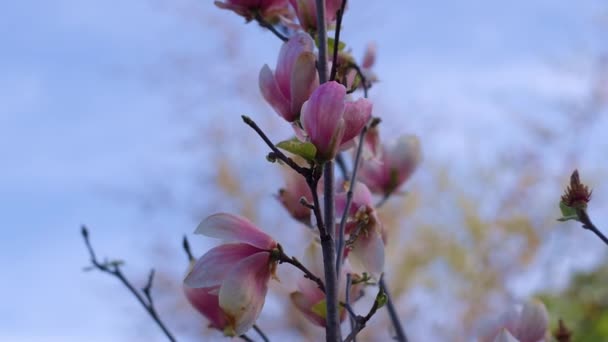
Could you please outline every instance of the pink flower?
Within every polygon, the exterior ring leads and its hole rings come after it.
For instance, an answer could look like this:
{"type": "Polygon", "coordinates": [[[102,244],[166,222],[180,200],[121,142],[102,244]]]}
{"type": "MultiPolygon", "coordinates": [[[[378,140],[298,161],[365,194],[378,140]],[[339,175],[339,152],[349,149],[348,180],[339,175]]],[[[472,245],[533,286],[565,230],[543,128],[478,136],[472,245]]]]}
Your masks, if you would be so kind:
{"type": "MultiPolygon", "coordinates": [[[[290,0],[291,3],[297,14],[300,25],[304,31],[310,32],[312,31],[316,31],[317,27],[316,12],[316,0],[290,0]]],[[[336,20],[336,14],[341,5],[342,0],[326,0],[325,6],[326,8],[326,25],[329,26],[336,20]]]]}
{"type": "Polygon", "coordinates": [[[526,342],[536,342],[543,341],[548,329],[548,314],[544,304],[538,301],[531,301],[523,305],[519,310],[513,308],[504,313],[500,318],[484,327],[482,335],[479,340],[481,342],[501,342],[505,341],[526,342]]]}
{"type": "Polygon", "coordinates": [[[373,193],[386,195],[393,192],[406,181],[407,181],[416,169],[422,158],[420,144],[418,138],[412,135],[406,135],[399,138],[396,143],[388,147],[383,145],[379,149],[377,139],[374,135],[378,132],[369,132],[369,137],[366,141],[367,153],[371,153],[372,158],[362,158],[358,174],[358,179],[366,184],[373,193]]]}
{"type": "Polygon", "coordinates": [[[360,99],[354,102],[346,102],[346,87],[334,81],[321,84],[312,94],[309,100],[304,103],[302,107],[301,123],[307,137],[317,148],[317,159],[324,160],[329,160],[335,157],[339,149],[344,149],[353,145],[355,139],[371,117],[372,103],[366,99],[360,99]]]}
{"type": "Polygon", "coordinates": [[[259,75],[259,86],[262,94],[265,99],[273,108],[276,112],[289,122],[293,122],[299,118],[302,105],[310,96],[313,91],[318,85],[318,78],[316,68],[316,58],[313,52],[314,46],[314,42],[308,34],[299,32],[293,35],[288,42],[284,43],[281,48],[276,68],[274,74],[267,65],[262,68],[259,75]]]}
{"type": "Polygon", "coordinates": [[[228,0],[224,1],[216,1],[214,2],[217,7],[224,9],[231,10],[251,21],[255,17],[255,13],[259,12],[261,16],[273,22],[278,17],[289,13],[288,3],[287,0],[228,0]]]}
{"type": "Polygon", "coordinates": [[[277,263],[270,255],[271,251],[277,247],[277,242],[246,219],[235,215],[221,213],[210,216],[201,222],[194,233],[225,239],[231,242],[213,248],[199,258],[184,281],[186,295],[195,308],[208,318],[213,326],[224,331],[227,336],[239,336],[253,326],[263,307],[268,287],[269,279],[273,276],[277,263]]]}
{"type": "MultiPolygon", "coordinates": [[[[303,277],[298,280],[298,291],[290,293],[290,298],[295,307],[312,323],[318,326],[326,327],[325,304],[325,294],[318,287],[315,282],[303,277]]],[[[324,272],[321,249],[318,243],[312,242],[306,250],[303,260],[304,265],[314,274],[320,277],[324,281],[324,272]]],[[[341,302],[345,302],[345,285],[347,269],[342,267],[340,279],[339,292],[338,296],[341,302]]],[[[358,299],[362,289],[362,285],[355,285],[351,287],[351,294],[349,299],[351,303],[358,299]]],[[[340,307],[340,320],[343,321],[346,316],[346,310],[340,307]]]]}
{"type": "MultiPolygon", "coordinates": [[[[361,64],[359,66],[362,74],[365,79],[368,89],[374,83],[378,81],[378,77],[372,69],[375,64],[377,51],[376,45],[373,42],[367,45],[361,64]]],[[[347,84],[348,89],[357,88],[362,88],[363,86],[362,80],[357,80],[358,71],[353,68],[348,68],[346,76],[347,84]]],[[[346,60],[341,62],[345,64],[349,63],[354,63],[354,58],[349,55],[342,58],[346,60]]]]}
{"type": "Polygon", "coordinates": [[[310,204],[313,201],[312,194],[308,185],[306,182],[305,178],[298,174],[289,170],[286,176],[286,187],[279,190],[278,198],[281,203],[293,218],[305,224],[310,224],[311,210],[300,203],[300,200],[303,196],[310,204]]]}
{"type": "MultiPolygon", "coordinates": [[[[353,198],[349,209],[347,213],[347,222],[345,234],[348,235],[344,240],[350,242],[346,249],[350,250],[348,257],[350,264],[357,270],[365,271],[378,278],[383,271],[384,263],[384,243],[382,235],[382,226],[372,202],[372,194],[366,185],[358,181],[354,187],[353,198]]],[[[346,207],[347,193],[344,191],[336,194],[336,217],[341,218],[346,207]]]]}

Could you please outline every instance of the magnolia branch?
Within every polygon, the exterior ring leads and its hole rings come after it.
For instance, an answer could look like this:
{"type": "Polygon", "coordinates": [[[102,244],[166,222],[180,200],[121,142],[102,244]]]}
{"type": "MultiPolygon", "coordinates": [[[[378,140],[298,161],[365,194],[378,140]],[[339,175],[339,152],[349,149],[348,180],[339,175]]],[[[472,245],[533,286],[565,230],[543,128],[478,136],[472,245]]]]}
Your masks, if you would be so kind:
{"type": "Polygon", "coordinates": [[[268,29],[269,30],[277,37],[284,42],[288,41],[288,37],[287,37],[278,31],[275,26],[268,22],[261,16],[259,12],[256,12],[255,16],[255,20],[263,27],[268,29]]]}
{"type": "MultiPolygon", "coordinates": [[[[355,326],[354,328],[344,341],[345,342],[351,342],[355,340],[356,336],[360,331],[364,329],[367,323],[373,316],[377,311],[380,308],[386,303],[386,295],[380,286],[376,297],[372,306],[369,311],[365,316],[361,316],[357,315],[354,318],[355,322],[355,326]]],[[[353,315],[352,310],[349,310],[349,314],[353,315]]]]}
{"type": "Polygon", "coordinates": [[[285,254],[280,244],[278,248],[279,253],[275,256],[280,263],[287,263],[292,265],[297,268],[303,272],[305,277],[316,283],[318,287],[321,291],[325,292],[325,286],[322,280],[310,271],[301,263],[294,257],[290,257],[285,254]]]}
{"type": "Polygon", "coordinates": [[[93,268],[118,278],[124,286],[128,289],[144,308],[167,337],[169,341],[177,341],[162,321],[157,312],[152,299],[151,292],[154,275],[154,270],[152,269],[150,273],[146,284],[141,291],[143,295],[135,289],[128,279],[125,277],[120,268],[121,262],[119,261],[105,261],[102,263],[97,260],[96,255],[89,239],[89,234],[86,226],[81,226],[81,233],[90,256],[90,260],[93,268]]]}
{"type": "Polygon", "coordinates": [[[342,19],[344,12],[347,0],[342,0],[341,6],[336,13],[337,21],[335,32],[333,53],[332,64],[330,75],[330,81],[335,80],[337,71],[337,60],[339,48],[342,19]]]}

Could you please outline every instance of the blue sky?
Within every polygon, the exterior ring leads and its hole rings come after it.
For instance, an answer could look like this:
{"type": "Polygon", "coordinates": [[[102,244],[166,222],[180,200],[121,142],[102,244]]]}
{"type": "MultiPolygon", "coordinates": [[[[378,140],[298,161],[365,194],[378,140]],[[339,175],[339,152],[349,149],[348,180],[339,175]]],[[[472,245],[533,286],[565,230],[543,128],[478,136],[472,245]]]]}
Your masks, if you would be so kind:
{"type": "MultiPolygon", "coordinates": [[[[160,237],[179,245],[180,236],[191,231],[197,221],[183,209],[194,198],[188,188],[193,177],[205,177],[205,147],[189,154],[187,144],[197,135],[197,128],[233,115],[227,130],[243,133],[238,115],[249,111],[251,102],[233,91],[238,86],[248,87],[264,62],[274,66],[278,41],[252,24],[242,26],[242,19],[214,7],[211,2],[187,0],[81,1],[62,0],[47,2],[26,0],[0,3],[0,161],[0,208],[3,238],[0,242],[0,266],[5,272],[0,283],[0,338],[14,341],[63,340],[130,340],[128,317],[141,312],[113,281],[101,275],[81,272],[87,257],[78,232],[79,224],[88,223],[99,252],[127,258],[135,274],[146,269],[149,247],[160,237]],[[146,209],[143,198],[169,198],[146,209]],[[234,70],[235,60],[242,70],[234,70]]],[[[603,48],[599,20],[601,1],[514,1],[507,2],[469,1],[454,2],[436,1],[351,1],[343,36],[359,57],[368,41],[375,41],[379,48],[377,71],[382,81],[372,91],[372,98],[381,103],[377,108],[387,113],[387,134],[398,135],[403,127],[420,135],[431,160],[444,161],[473,152],[481,163],[493,161],[495,151],[531,142],[512,139],[517,135],[517,120],[505,121],[505,115],[527,108],[539,108],[532,120],[561,120],[546,104],[561,99],[576,101],[583,97],[590,77],[592,57],[603,48]]],[[[594,170],[597,153],[608,150],[602,134],[608,124],[605,118],[585,136],[594,148],[584,159],[587,167],[594,170]]],[[[265,113],[255,112],[250,115],[259,120],[265,113]]],[[[203,193],[198,201],[210,201],[203,193]]]]}

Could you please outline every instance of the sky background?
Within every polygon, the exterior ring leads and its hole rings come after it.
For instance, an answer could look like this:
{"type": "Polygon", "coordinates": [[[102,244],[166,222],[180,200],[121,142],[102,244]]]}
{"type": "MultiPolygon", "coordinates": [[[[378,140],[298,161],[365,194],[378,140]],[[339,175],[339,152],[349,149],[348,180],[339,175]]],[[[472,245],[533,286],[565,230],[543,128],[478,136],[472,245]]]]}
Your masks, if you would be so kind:
{"type": "MultiPolygon", "coordinates": [[[[81,272],[88,260],[78,228],[84,222],[90,227],[93,242],[100,255],[114,255],[128,260],[130,274],[143,274],[151,264],[150,252],[159,239],[178,249],[182,235],[191,233],[199,219],[190,210],[215,201],[213,192],[192,193],[192,179],[206,180],[211,173],[207,149],[221,148],[197,136],[203,126],[221,123],[236,137],[249,133],[238,116],[248,112],[255,120],[280,123],[269,108],[250,106],[257,100],[242,97],[241,90],[257,91],[256,74],[265,62],[274,68],[279,42],[254,24],[243,25],[243,19],[214,7],[210,1],[169,0],[97,1],[24,1],[0,2],[0,214],[2,218],[0,248],[0,340],[33,341],[132,340],[132,316],[145,314],[112,278],[95,273],[81,272]]],[[[490,165],[501,155],[533,143],[522,132],[522,123],[560,124],[564,121],[553,104],[585,99],[592,76],[593,59],[608,43],[602,40],[601,14],[607,7],[600,1],[512,1],[499,3],[484,1],[351,1],[342,36],[360,58],[367,43],[374,40],[379,48],[376,71],[382,81],[371,91],[377,110],[387,114],[383,128],[390,137],[405,131],[420,135],[427,160],[454,165],[453,172],[465,178],[468,157],[483,165],[490,165]]],[[[601,139],[608,127],[608,115],[604,115],[576,142],[588,147],[578,167],[596,175],[598,160],[608,149],[608,139],[601,139]]],[[[543,253],[564,249],[564,265],[576,258],[578,268],[593,264],[600,252],[595,238],[578,234],[569,242],[554,241],[543,253]],[[582,242],[590,248],[582,255],[573,253],[582,242]]],[[[608,186],[596,184],[594,194],[606,203],[608,186]]],[[[229,143],[225,153],[238,157],[241,151],[229,143]]],[[[540,280],[532,277],[520,288],[534,288],[540,280]]],[[[150,339],[160,338],[150,323],[150,339]]],[[[286,134],[289,128],[276,128],[277,135],[286,134]]],[[[164,270],[177,275],[184,270],[164,270]]]]}

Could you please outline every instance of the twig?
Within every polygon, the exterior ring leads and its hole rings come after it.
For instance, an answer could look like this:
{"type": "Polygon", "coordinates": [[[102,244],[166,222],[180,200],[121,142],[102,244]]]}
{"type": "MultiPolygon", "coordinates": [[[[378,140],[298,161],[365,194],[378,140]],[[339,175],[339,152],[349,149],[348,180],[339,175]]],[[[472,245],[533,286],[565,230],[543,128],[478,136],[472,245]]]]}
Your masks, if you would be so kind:
{"type": "Polygon", "coordinates": [[[292,265],[300,270],[305,274],[305,278],[307,278],[315,282],[321,291],[325,292],[325,286],[322,280],[310,271],[298,260],[294,257],[290,257],[285,254],[281,246],[279,244],[278,248],[279,254],[276,256],[279,263],[287,263],[292,265]]]}
{"type": "Polygon", "coordinates": [[[339,47],[342,19],[346,4],[347,0],[342,0],[341,8],[336,13],[337,18],[337,22],[335,31],[334,46],[332,64],[330,76],[330,81],[335,80],[337,69],[337,60],[339,47]]]}
{"type": "Polygon", "coordinates": [[[590,219],[590,218],[585,209],[577,209],[576,211],[578,217],[584,228],[589,230],[596,234],[604,243],[608,245],[608,238],[594,225],[590,219]]]}
{"type": "Polygon", "coordinates": [[[300,166],[296,163],[292,159],[288,157],[275,146],[266,135],[252,119],[242,114],[242,118],[245,123],[255,130],[258,134],[271,149],[276,157],[280,159],[294,170],[300,174],[306,177],[310,174],[310,170],[300,166]]]}
{"type": "Polygon", "coordinates": [[[254,340],[250,338],[245,334],[238,336],[243,340],[247,342],[254,342],[254,340]]]}
{"type": "Polygon", "coordinates": [[[399,316],[393,303],[392,298],[388,289],[385,284],[384,277],[381,277],[380,282],[379,280],[379,285],[381,289],[385,294],[386,298],[386,303],[389,314],[389,316],[396,333],[395,339],[400,342],[407,342],[408,340],[400,321],[399,316]]]}
{"type": "Polygon", "coordinates": [[[362,88],[363,86],[364,96],[366,98],[368,98],[369,83],[368,85],[367,80],[359,66],[355,63],[351,63],[350,62],[349,67],[355,69],[357,73],[361,80],[362,88]]]}
{"type": "Polygon", "coordinates": [[[356,182],[356,178],[358,169],[360,162],[361,157],[364,138],[367,132],[367,126],[364,126],[360,134],[359,139],[359,143],[353,164],[353,169],[350,182],[348,191],[346,195],[346,202],[344,210],[341,218],[337,240],[337,248],[336,269],[336,273],[340,275],[340,270],[342,262],[344,246],[345,231],[346,223],[351,204],[352,204],[353,193],[356,182]]]}
{"type": "Polygon", "coordinates": [[[254,324],[253,326],[254,330],[258,333],[264,342],[269,342],[269,339],[265,333],[261,330],[257,324],[254,324]]]}
{"type": "MultiPolygon", "coordinates": [[[[352,277],[350,273],[347,273],[346,278],[345,300],[345,304],[346,303],[345,307],[349,313],[349,320],[351,328],[351,331],[355,329],[356,323],[355,319],[356,315],[352,309],[350,305],[350,294],[352,282],[352,277]]],[[[356,342],[356,337],[353,337],[353,342],[356,342]]]]}
{"type": "Polygon", "coordinates": [[[190,245],[188,240],[186,236],[184,236],[182,245],[185,252],[187,255],[189,263],[190,262],[194,261],[195,259],[191,251],[190,245]]]}
{"type": "Polygon", "coordinates": [[[146,285],[142,290],[145,296],[142,296],[126,278],[120,269],[120,262],[108,262],[100,263],[97,259],[93,248],[90,242],[88,230],[85,226],[81,226],[81,233],[90,256],[90,260],[93,267],[101,271],[114,276],[119,279],[126,288],[131,292],[161,329],[168,339],[170,341],[174,342],[176,340],[159,317],[152,300],[150,292],[151,291],[154,274],[154,270],[151,271],[146,285]]]}
{"type": "Polygon", "coordinates": [[[271,31],[274,35],[284,42],[288,41],[289,38],[284,35],[277,30],[273,25],[268,22],[261,16],[259,12],[255,12],[255,19],[262,27],[266,28],[271,31]]]}
{"type": "Polygon", "coordinates": [[[355,326],[351,332],[346,338],[343,342],[350,342],[355,341],[355,337],[360,331],[364,329],[367,323],[373,316],[381,306],[381,305],[386,300],[382,298],[386,296],[386,295],[381,287],[379,287],[378,293],[374,302],[368,313],[364,316],[357,316],[355,319],[355,326]]]}
{"type": "Polygon", "coordinates": [[[319,80],[321,84],[327,82],[327,40],[326,17],[326,12],[325,0],[316,0],[317,33],[318,43],[318,66],[319,80]]]}

